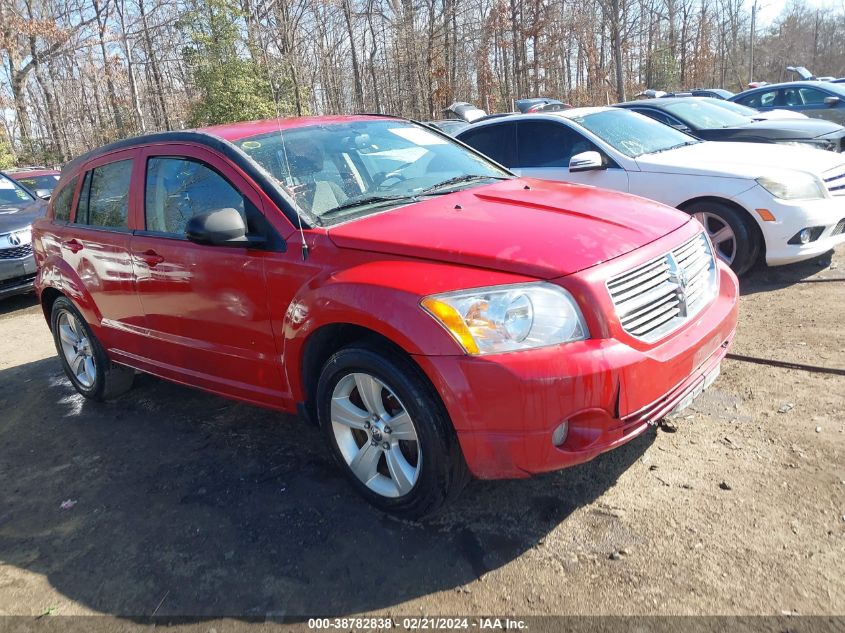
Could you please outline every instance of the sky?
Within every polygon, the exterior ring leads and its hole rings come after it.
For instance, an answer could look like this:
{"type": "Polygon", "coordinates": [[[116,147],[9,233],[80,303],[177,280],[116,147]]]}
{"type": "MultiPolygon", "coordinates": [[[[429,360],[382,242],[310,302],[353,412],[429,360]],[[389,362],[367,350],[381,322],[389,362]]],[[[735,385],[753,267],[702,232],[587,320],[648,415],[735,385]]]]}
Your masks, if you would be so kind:
{"type": "MultiPolygon", "coordinates": [[[[760,26],[765,26],[771,23],[791,0],[758,0],[758,17],[760,26]]],[[[845,0],[804,0],[807,5],[820,8],[829,7],[842,8],[845,0]]],[[[753,0],[747,0],[749,7],[753,4],[753,0]]]]}

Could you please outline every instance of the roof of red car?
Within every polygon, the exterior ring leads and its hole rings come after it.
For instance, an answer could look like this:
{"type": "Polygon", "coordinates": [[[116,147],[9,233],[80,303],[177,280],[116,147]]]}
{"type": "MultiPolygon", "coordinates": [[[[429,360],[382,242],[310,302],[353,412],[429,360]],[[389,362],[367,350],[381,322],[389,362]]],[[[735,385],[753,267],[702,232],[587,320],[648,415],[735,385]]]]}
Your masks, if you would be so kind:
{"type": "Polygon", "coordinates": [[[5,172],[12,178],[16,179],[20,177],[35,177],[47,175],[59,175],[60,171],[52,169],[38,168],[29,169],[27,168],[20,168],[22,169],[13,170],[5,172]]]}
{"type": "Polygon", "coordinates": [[[232,123],[200,128],[199,131],[207,133],[229,141],[234,141],[253,136],[271,133],[275,131],[313,125],[325,125],[354,122],[379,118],[387,119],[392,117],[377,115],[345,115],[343,116],[317,116],[284,118],[232,123]]]}

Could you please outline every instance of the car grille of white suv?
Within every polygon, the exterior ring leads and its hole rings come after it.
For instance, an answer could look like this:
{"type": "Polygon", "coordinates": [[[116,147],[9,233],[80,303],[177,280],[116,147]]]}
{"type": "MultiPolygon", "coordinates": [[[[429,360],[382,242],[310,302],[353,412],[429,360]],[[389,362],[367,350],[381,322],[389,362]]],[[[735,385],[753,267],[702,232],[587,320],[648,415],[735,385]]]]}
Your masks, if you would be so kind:
{"type": "Polygon", "coordinates": [[[828,190],[832,196],[845,196],[845,166],[841,166],[838,168],[826,172],[823,176],[823,180],[828,190]]]}
{"type": "Polygon", "coordinates": [[[647,342],[652,342],[676,329],[703,309],[718,292],[718,272],[710,243],[703,232],[663,256],[610,279],[607,286],[623,329],[633,336],[647,342]]]}

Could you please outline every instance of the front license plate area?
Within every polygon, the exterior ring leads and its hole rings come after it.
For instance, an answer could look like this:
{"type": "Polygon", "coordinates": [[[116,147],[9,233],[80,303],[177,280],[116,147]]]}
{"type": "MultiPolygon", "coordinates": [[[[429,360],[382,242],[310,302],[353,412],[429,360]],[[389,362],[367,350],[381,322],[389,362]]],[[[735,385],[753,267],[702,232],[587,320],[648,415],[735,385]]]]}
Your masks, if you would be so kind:
{"type": "Polygon", "coordinates": [[[705,376],[704,379],[673,408],[666,417],[673,417],[689,407],[718,377],[720,373],[720,365],[718,365],[705,376]]]}

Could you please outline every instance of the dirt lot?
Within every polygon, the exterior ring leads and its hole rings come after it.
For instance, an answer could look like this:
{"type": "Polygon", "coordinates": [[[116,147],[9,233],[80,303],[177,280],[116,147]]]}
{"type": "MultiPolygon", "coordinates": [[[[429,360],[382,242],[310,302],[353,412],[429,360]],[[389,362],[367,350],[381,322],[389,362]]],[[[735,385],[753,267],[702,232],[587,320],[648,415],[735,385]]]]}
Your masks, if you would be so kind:
{"type": "MultiPolygon", "coordinates": [[[[130,394],[107,404],[92,404],[77,396],[63,376],[40,310],[29,297],[0,303],[0,615],[81,614],[267,617],[376,612],[398,615],[469,614],[844,614],[845,598],[845,376],[726,359],[720,379],[677,423],[676,433],[659,429],[582,467],[526,481],[473,483],[452,510],[425,524],[401,523],[362,504],[331,464],[315,430],[296,420],[141,376],[130,394]]],[[[845,369],[845,248],[831,258],[782,269],[759,269],[745,279],[735,354],[829,368],[845,369]]]]}

